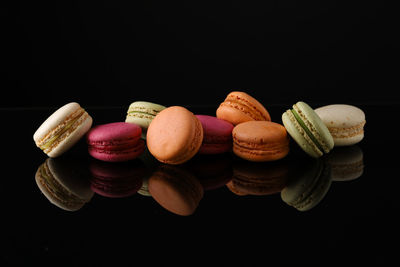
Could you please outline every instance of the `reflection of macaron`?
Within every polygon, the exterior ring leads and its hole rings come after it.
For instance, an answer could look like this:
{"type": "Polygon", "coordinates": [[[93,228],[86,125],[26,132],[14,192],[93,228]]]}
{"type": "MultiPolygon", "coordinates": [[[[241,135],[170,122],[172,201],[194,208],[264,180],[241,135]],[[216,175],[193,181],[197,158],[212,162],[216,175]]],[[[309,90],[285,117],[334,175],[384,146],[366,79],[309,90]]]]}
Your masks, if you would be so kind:
{"type": "Polygon", "coordinates": [[[133,123],[140,126],[142,129],[142,138],[146,139],[147,129],[151,122],[157,114],[161,111],[167,107],[161,105],[149,102],[143,101],[137,101],[130,104],[127,114],[125,122],[129,123],[133,123]]]}
{"type": "Polygon", "coordinates": [[[351,105],[341,104],[334,104],[325,106],[315,109],[315,111],[319,116],[328,128],[333,138],[335,146],[347,146],[355,144],[361,141],[364,137],[364,126],[366,122],[364,112],[359,108],[351,105]]]}
{"type": "Polygon", "coordinates": [[[71,158],[61,158],[56,159],[48,158],[38,169],[35,176],[36,183],[41,191],[51,203],[64,210],[71,211],[76,211],[82,208],[84,204],[90,201],[93,195],[93,192],[90,188],[88,173],[85,170],[80,162],[71,158]]]}
{"type": "Polygon", "coordinates": [[[117,198],[127,197],[136,193],[140,188],[142,184],[142,180],[145,176],[147,171],[143,164],[140,160],[136,160],[128,162],[123,162],[113,163],[94,160],[90,163],[89,168],[91,175],[90,181],[92,190],[96,193],[104,197],[117,198]]]}
{"type": "Polygon", "coordinates": [[[65,152],[81,139],[90,128],[92,124],[92,117],[77,103],[73,102],[63,106],[56,111],[44,121],[34,134],[33,138],[37,146],[50,157],[55,157],[59,156],[65,152]]]}
{"type": "Polygon", "coordinates": [[[233,172],[232,165],[232,159],[230,154],[206,155],[202,155],[198,154],[193,158],[185,164],[185,168],[191,172],[199,181],[202,185],[205,190],[213,190],[224,186],[228,181],[232,179],[233,172]]]}
{"type": "Polygon", "coordinates": [[[106,124],[98,125],[94,127],[87,133],[86,138],[88,146],[88,150],[90,155],[95,158],[103,161],[116,162],[132,160],[139,156],[144,150],[145,146],[144,141],[140,139],[141,135],[141,129],[138,125],[122,122],[115,122],[106,124]]]}
{"type": "Polygon", "coordinates": [[[191,174],[178,166],[162,165],[149,177],[148,186],[150,193],[155,200],[165,209],[175,214],[186,216],[193,214],[203,196],[203,187],[195,177],[191,174]]]}
{"type": "Polygon", "coordinates": [[[237,156],[250,161],[272,161],[280,159],[286,156],[289,151],[289,139],[285,128],[280,124],[268,121],[248,121],[235,126],[232,133],[233,137],[233,151],[237,156]]]}
{"type": "Polygon", "coordinates": [[[329,167],[325,166],[323,161],[320,159],[304,162],[298,171],[298,176],[291,179],[281,192],[281,197],[284,202],[300,211],[306,211],[311,209],[318,205],[325,196],[329,189],[332,182],[329,167]]]}
{"type": "Polygon", "coordinates": [[[142,184],[138,191],[136,192],[139,194],[143,196],[151,196],[151,195],[148,189],[148,182],[149,176],[148,178],[147,176],[142,179],[142,184]]]}
{"type": "Polygon", "coordinates": [[[305,152],[311,156],[316,158],[321,156],[325,153],[327,153],[333,148],[334,144],[333,139],[328,129],[314,110],[307,104],[300,101],[293,105],[293,109],[288,110],[282,114],[282,120],[286,129],[290,135],[305,152]]]}
{"type": "Polygon", "coordinates": [[[225,100],[221,103],[216,112],[216,116],[221,119],[225,120],[232,123],[234,125],[236,125],[243,122],[256,120],[257,121],[271,121],[270,115],[263,105],[251,96],[244,92],[235,91],[228,94],[225,100]]]}
{"type": "Polygon", "coordinates": [[[148,189],[148,180],[150,176],[157,168],[161,163],[149,152],[147,147],[146,147],[144,152],[139,156],[139,158],[145,165],[148,171],[148,173],[143,179],[141,188],[138,190],[138,194],[142,195],[143,196],[151,196],[151,195],[148,189]]]}
{"type": "Polygon", "coordinates": [[[331,175],[333,181],[348,181],[356,179],[360,177],[363,173],[364,166],[363,161],[363,152],[358,146],[354,145],[347,147],[338,147],[333,150],[325,158],[327,165],[329,165],[331,169],[331,175]]]}
{"type": "Polygon", "coordinates": [[[200,121],[202,125],[203,129],[203,141],[198,153],[203,154],[218,154],[227,152],[232,149],[232,135],[233,125],[225,120],[219,119],[215,117],[206,115],[195,115],[200,121]]]}
{"type": "Polygon", "coordinates": [[[198,118],[191,112],[185,108],[180,106],[172,106],[161,111],[154,119],[148,128],[147,137],[147,146],[151,154],[161,162],[169,164],[180,164],[186,162],[196,154],[200,148],[203,138],[203,128],[198,118]]]}
{"type": "Polygon", "coordinates": [[[233,177],[231,181],[232,184],[230,189],[234,188],[234,193],[240,195],[269,195],[279,193],[284,187],[288,179],[289,167],[287,163],[281,161],[264,163],[243,161],[238,161],[233,163],[233,177]]]}

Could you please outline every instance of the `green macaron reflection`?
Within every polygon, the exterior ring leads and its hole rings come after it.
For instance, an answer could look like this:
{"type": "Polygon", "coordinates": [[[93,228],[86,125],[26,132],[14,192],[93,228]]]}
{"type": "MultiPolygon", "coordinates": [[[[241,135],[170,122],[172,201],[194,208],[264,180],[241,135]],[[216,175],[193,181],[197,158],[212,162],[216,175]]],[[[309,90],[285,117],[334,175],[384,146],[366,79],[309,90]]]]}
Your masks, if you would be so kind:
{"type": "Polygon", "coordinates": [[[331,173],[329,166],[325,164],[324,160],[320,159],[310,159],[298,165],[299,168],[296,175],[293,176],[281,192],[281,198],[284,202],[300,211],[306,211],[310,210],[319,204],[328,192],[332,182],[331,173]]]}
{"type": "Polygon", "coordinates": [[[76,211],[80,209],[93,198],[94,193],[90,188],[88,171],[80,159],[68,157],[60,157],[58,158],[48,158],[44,163],[40,165],[35,175],[35,180],[38,187],[45,197],[54,205],[66,211],[76,211]]]}

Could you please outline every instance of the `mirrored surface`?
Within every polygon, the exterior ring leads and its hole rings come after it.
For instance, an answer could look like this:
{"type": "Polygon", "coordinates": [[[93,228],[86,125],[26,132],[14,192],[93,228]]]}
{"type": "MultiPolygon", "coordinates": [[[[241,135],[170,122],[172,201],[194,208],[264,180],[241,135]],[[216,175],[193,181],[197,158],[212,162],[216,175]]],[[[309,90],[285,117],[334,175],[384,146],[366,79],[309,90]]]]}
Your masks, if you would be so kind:
{"type": "MultiPolygon", "coordinates": [[[[256,163],[244,161],[231,153],[210,156],[198,155],[183,165],[171,166],[159,163],[147,151],[133,161],[115,164],[98,161],[88,156],[85,143],[81,141],[62,157],[50,159],[34,145],[32,134],[53,109],[6,109],[0,111],[8,128],[0,133],[4,141],[3,150],[8,155],[2,160],[3,176],[0,188],[3,208],[3,238],[2,265],[37,263],[51,263],[62,260],[59,265],[134,263],[168,263],[187,264],[189,259],[205,266],[213,258],[213,265],[260,265],[292,263],[382,263],[394,256],[393,247],[389,245],[398,233],[394,220],[397,209],[397,164],[389,151],[397,149],[392,138],[382,138],[381,126],[389,123],[386,115],[397,110],[398,106],[360,106],[366,113],[365,139],[357,145],[333,149],[329,154],[319,159],[311,159],[291,141],[289,156],[276,162],[256,163]],[[101,259],[92,255],[102,255],[101,259]]],[[[106,108],[88,108],[96,124],[124,120],[126,107],[106,108]]],[[[280,122],[280,115],[287,107],[273,106],[268,108],[273,121],[280,122]]],[[[187,107],[196,114],[215,115],[214,107],[187,107]]]]}

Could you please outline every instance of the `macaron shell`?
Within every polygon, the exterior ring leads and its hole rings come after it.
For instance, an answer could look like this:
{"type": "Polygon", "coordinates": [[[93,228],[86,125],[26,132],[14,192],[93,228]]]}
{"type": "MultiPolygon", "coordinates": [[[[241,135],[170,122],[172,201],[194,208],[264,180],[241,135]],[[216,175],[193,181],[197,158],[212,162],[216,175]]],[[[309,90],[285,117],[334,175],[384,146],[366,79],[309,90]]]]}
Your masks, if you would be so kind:
{"type": "Polygon", "coordinates": [[[139,112],[144,113],[150,115],[156,116],[159,112],[166,108],[165,106],[150,102],[144,101],[136,101],[132,103],[131,103],[128,109],[128,113],[127,116],[129,116],[129,112],[139,112]]]}
{"type": "Polygon", "coordinates": [[[346,128],[353,127],[365,122],[365,113],[359,108],[355,106],[344,104],[334,104],[330,105],[324,106],[315,109],[315,111],[326,125],[328,127],[333,127],[346,128]]]}
{"type": "Polygon", "coordinates": [[[139,126],[143,129],[144,128],[148,128],[148,127],[155,116],[147,115],[142,116],[144,117],[140,117],[128,116],[124,122],[131,123],[135,124],[139,126]]]}
{"type": "Polygon", "coordinates": [[[217,118],[219,118],[227,121],[233,124],[233,125],[237,125],[243,122],[255,120],[252,117],[247,114],[242,112],[242,111],[230,106],[225,106],[221,104],[221,106],[217,109],[216,114],[217,118]]]}
{"type": "Polygon", "coordinates": [[[306,153],[312,157],[317,158],[323,155],[323,154],[310,138],[299,123],[297,121],[294,116],[290,110],[287,110],[282,116],[282,121],[287,131],[290,135],[296,142],[306,153]]]}
{"type": "Polygon", "coordinates": [[[145,148],[145,144],[144,140],[138,140],[136,145],[133,148],[132,146],[127,149],[119,150],[106,150],[108,151],[101,149],[101,150],[94,148],[88,148],[88,151],[91,156],[95,158],[103,161],[112,162],[119,162],[132,160],[138,157],[144,152],[145,148]]]}
{"type": "Polygon", "coordinates": [[[199,150],[203,140],[203,129],[201,123],[193,113],[183,107],[177,106],[172,106],[161,111],[155,118],[150,125],[147,132],[147,146],[151,154],[161,162],[171,164],[180,164],[192,158],[199,150]]]}
{"type": "Polygon", "coordinates": [[[321,145],[324,151],[322,152],[328,153],[334,146],[334,142],[331,134],[326,126],[316,112],[305,102],[299,101],[292,107],[299,115],[303,120],[303,121],[311,132],[321,145]]]}

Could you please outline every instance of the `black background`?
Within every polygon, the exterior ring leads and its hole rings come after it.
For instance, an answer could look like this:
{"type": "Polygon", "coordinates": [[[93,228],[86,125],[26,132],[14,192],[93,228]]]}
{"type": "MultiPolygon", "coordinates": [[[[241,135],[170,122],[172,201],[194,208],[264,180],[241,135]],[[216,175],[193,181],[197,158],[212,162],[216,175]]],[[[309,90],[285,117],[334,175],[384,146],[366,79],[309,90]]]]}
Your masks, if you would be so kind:
{"type": "Polygon", "coordinates": [[[137,100],[145,100],[167,105],[218,105],[231,90],[245,90],[265,104],[291,104],[299,100],[311,103],[396,103],[400,101],[394,88],[398,87],[394,77],[394,63],[395,9],[383,1],[355,3],[351,1],[305,1],[232,1],[225,3],[218,1],[145,1],[52,1],[47,3],[35,1],[24,2],[12,1],[13,6],[1,7],[2,64],[1,72],[3,87],[8,97],[1,98],[0,107],[18,106],[22,107],[45,106],[57,107],[74,100],[85,106],[126,106],[137,100]]]}

